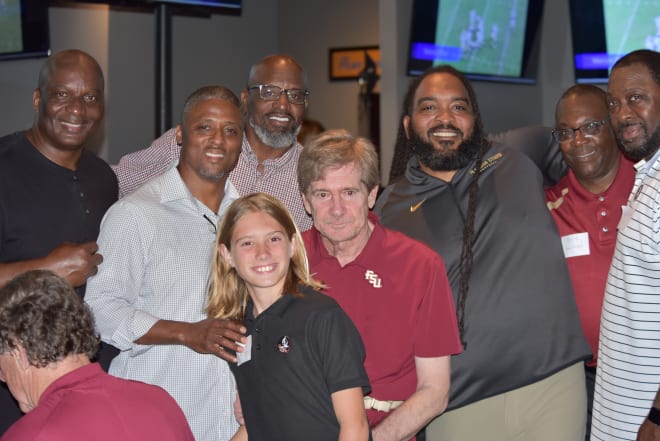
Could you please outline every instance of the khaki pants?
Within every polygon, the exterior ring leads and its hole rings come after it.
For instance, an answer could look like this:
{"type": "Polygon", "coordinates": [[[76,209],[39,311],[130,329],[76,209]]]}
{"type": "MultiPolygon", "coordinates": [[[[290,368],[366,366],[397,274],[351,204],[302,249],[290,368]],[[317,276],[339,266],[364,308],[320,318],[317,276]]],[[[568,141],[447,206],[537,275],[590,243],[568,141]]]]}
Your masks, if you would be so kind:
{"type": "Polygon", "coordinates": [[[426,441],[475,441],[479,440],[500,441],[583,441],[585,435],[586,413],[587,405],[584,368],[583,362],[579,362],[545,379],[524,387],[483,400],[445,413],[431,422],[426,430],[426,441]]]}

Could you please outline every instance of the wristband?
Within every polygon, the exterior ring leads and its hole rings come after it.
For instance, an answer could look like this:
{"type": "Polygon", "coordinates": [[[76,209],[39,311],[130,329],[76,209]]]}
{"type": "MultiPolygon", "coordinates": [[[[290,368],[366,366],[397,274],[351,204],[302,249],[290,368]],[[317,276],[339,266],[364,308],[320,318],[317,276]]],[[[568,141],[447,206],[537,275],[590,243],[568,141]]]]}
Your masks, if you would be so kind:
{"type": "Polygon", "coordinates": [[[651,422],[657,426],[660,426],[660,409],[656,408],[657,407],[652,407],[648,415],[647,419],[651,422]]]}

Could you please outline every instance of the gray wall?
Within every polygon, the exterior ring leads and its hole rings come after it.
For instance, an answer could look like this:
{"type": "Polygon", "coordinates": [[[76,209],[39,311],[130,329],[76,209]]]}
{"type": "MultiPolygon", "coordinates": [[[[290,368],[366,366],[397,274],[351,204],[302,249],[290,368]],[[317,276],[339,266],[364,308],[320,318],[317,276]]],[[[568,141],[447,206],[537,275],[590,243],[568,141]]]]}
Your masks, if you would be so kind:
{"type": "MultiPolygon", "coordinates": [[[[381,149],[383,161],[383,175],[387,175],[399,117],[401,101],[409,79],[405,74],[406,44],[409,33],[410,0],[244,0],[241,17],[214,15],[210,17],[175,16],[173,22],[173,105],[175,122],[186,95],[200,85],[220,82],[238,92],[243,88],[249,66],[264,55],[279,51],[291,54],[307,69],[312,92],[310,116],[319,120],[328,128],[342,127],[357,133],[357,84],[353,82],[332,82],[328,80],[328,47],[380,45],[382,76],[379,86],[381,94],[381,149]]],[[[107,110],[104,128],[92,148],[110,162],[115,162],[122,154],[147,146],[155,135],[154,86],[155,19],[151,13],[111,9],[103,5],[50,7],[52,49],[56,50],[77,46],[95,56],[106,73],[107,110]]],[[[573,83],[567,0],[545,0],[539,80],[536,85],[521,85],[475,82],[486,129],[493,132],[528,124],[552,124],[555,100],[564,89],[573,83]]],[[[0,62],[0,95],[4,104],[0,110],[0,135],[28,127],[32,119],[31,96],[42,59],[0,62]]]]}

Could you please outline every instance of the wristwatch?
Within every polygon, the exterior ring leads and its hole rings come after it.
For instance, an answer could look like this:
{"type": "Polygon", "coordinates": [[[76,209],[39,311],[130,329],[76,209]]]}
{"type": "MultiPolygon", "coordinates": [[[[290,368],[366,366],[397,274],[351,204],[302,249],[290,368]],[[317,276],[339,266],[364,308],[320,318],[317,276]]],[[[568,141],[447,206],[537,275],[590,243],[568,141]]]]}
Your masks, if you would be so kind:
{"type": "Polygon", "coordinates": [[[659,409],[655,407],[651,407],[650,411],[647,418],[648,420],[657,426],[660,426],[660,409],[659,409]]]}

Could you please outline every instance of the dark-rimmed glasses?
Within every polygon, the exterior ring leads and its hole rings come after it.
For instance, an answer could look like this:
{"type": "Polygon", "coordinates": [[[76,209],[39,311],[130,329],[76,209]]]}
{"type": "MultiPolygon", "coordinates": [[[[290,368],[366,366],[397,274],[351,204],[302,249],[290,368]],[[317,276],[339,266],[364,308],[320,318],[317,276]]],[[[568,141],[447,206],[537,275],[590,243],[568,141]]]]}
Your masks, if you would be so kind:
{"type": "Polygon", "coordinates": [[[552,131],[552,134],[555,139],[560,142],[563,142],[571,140],[575,137],[577,131],[579,131],[585,136],[593,136],[597,135],[600,131],[603,125],[607,123],[608,119],[609,118],[605,118],[599,121],[593,121],[582,125],[576,128],[570,128],[556,129],[552,131]]]}
{"type": "Polygon", "coordinates": [[[300,105],[304,104],[310,91],[303,89],[283,89],[280,87],[272,85],[259,84],[257,85],[248,86],[247,89],[249,91],[257,89],[259,92],[259,96],[262,100],[269,101],[278,101],[282,93],[285,93],[288,101],[292,104],[300,105]]]}

